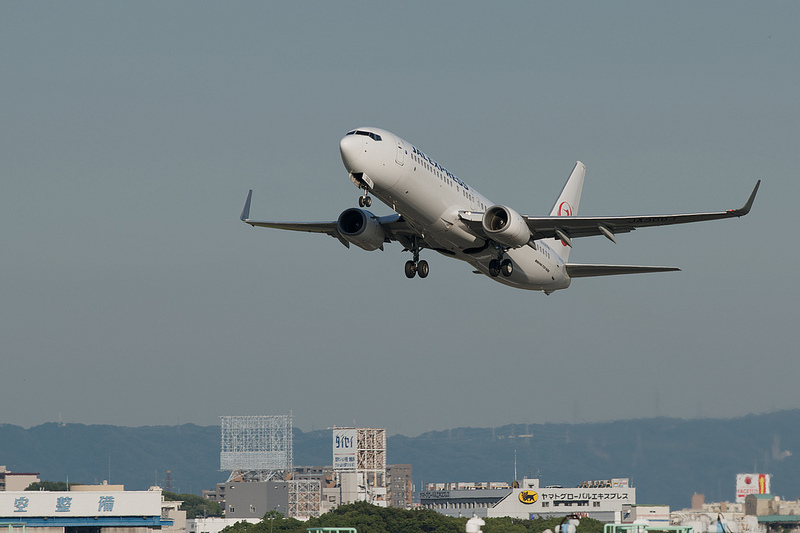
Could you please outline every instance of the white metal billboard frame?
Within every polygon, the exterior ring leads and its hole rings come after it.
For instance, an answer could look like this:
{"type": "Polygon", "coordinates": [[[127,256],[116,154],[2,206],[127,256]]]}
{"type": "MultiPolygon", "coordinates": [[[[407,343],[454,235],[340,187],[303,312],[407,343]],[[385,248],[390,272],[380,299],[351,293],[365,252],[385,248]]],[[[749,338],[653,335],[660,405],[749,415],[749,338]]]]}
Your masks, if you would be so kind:
{"type": "Polygon", "coordinates": [[[221,416],[221,438],[220,469],[232,471],[232,478],[235,473],[257,472],[260,479],[272,479],[277,473],[290,471],[293,466],[292,417],[291,412],[286,415],[267,415],[221,416]]]}
{"type": "Polygon", "coordinates": [[[386,439],[385,428],[357,428],[357,441],[356,445],[357,451],[357,471],[385,472],[386,468],[386,439]]]}
{"type": "Polygon", "coordinates": [[[320,516],[321,498],[321,484],[319,479],[311,479],[301,478],[289,480],[288,485],[288,516],[298,518],[314,518],[320,516]]]}

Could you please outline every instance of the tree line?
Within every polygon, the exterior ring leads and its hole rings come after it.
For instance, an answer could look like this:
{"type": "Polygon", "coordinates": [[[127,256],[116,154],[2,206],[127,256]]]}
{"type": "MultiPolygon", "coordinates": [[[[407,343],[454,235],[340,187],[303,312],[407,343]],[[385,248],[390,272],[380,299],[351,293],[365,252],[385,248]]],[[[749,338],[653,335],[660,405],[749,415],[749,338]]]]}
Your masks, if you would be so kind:
{"type": "MultiPolygon", "coordinates": [[[[269,511],[259,523],[253,524],[242,521],[224,529],[222,533],[306,533],[306,528],[319,527],[341,527],[356,528],[359,533],[465,533],[468,517],[449,517],[428,509],[420,510],[408,510],[378,507],[365,502],[357,502],[352,504],[342,505],[318,518],[312,518],[305,523],[293,518],[285,518],[279,513],[269,511]]],[[[484,518],[485,524],[482,528],[483,533],[543,533],[547,530],[556,531],[563,518],[540,518],[529,520],[504,517],[502,518],[484,518]]],[[[580,520],[576,533],[603,533],[603,523],[592,519],[585,518],[580,520]]]]}

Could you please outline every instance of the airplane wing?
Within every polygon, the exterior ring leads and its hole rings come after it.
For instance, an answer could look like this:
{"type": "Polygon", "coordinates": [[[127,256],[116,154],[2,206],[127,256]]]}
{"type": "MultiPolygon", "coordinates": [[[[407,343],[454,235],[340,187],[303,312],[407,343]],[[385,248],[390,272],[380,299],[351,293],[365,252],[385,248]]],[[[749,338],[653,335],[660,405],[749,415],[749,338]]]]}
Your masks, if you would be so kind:
{"type": "MultiPolygon", "coordinates": [[[[337,221],[298,222],[276,221],[256,221],[249,218],[250,208],[253,190],[249,190],[239,220],[254,227],[263,227],[286,230],[326,234],[336,238],[349,249],[350,242],[344,238],[338,230],[337,221]]],[[[397,241],[409,248],[414,236],[418,233],[398,214],[376,217],[385,235],[385,242],[397,241]]],[[[419,237],[419,245],[424,247],[424,241],[419,237]]]]}
{"type": "MultiPolygon", "coordinates": [[[[646,227],[679,224],[744,216],[749,212],[761,182],[759,179],[746,202],[742,208],[724,211],[684,214],[617,216],[595,216],[591,217],[577,216],[559,217],[555,216],[535,217],[523,215],[532,235],[532,240],[548,238],[559,238],[571,246],[571,238],[602,235],[615,242],[615,234],[630,232],[641,227],[646,227]]],[[[460,214],[461,220],[475,233],[485,238],[481,222],[482,213],[464,212],[460,214]]]]}
{"type": "Polygon", "coordinates": [[[565,265],[568,275],[572,278],[589,277],[645,273],[676,271],[681,271],[676,267],[646,266],[622,265],[612,265],[582,264],[568,263],[565,265]]]}

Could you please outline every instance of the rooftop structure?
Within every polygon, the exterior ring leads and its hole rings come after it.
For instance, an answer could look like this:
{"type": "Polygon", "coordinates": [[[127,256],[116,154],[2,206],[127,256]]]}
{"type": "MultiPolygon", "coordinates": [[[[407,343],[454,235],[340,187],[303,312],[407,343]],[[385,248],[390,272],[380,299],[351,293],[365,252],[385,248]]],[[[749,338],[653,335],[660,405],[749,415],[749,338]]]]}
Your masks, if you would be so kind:
{"type": "Polygon", "coordinates": [[[269,416],[221,416],[221,440],[220,469],[231,471],[229,481],[238,477],[255,478],[264,481],[277,477],[281,478],[284,474],[292,469],[293,456],[292,433],[292,414],[269,416]]]}
{"type": "Polygon", "coordinates": [[[386,439],[385,428],[358,428],[352,427],[340,428],[333,428],[333,467],[336,477],[336,485],[340,488],[339,503],[352,503],[356,501],[365,501],[381,506],[387,506],[386,473],[386,439]]]}

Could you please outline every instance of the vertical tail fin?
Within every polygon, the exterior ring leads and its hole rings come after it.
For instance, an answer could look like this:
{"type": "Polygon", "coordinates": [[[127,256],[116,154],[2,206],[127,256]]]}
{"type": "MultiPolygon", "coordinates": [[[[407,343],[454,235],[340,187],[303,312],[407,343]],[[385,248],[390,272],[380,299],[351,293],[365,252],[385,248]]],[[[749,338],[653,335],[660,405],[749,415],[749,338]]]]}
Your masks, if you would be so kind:
{"type": "MultiPolygon", "coordinates": [[[[586,168],[584,164],[578,161],[575,166],[562,191],[555,203],[551,211],[550,216],[575,216],[577,215],[585,174],[586,168]]],[[[571,247],[560,239],[546,239],[544,242],[552,249],[566,262],[568,258],[571,247]]]]}

